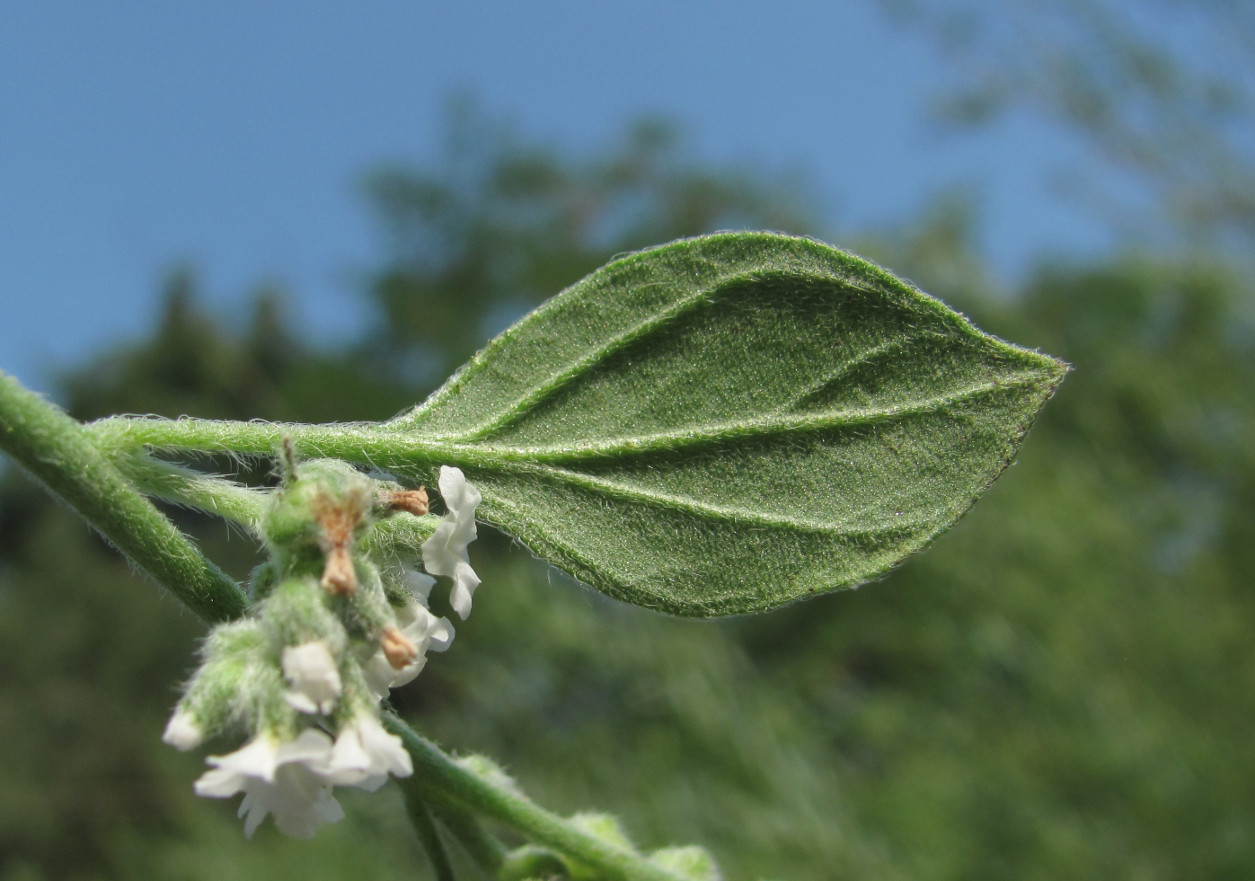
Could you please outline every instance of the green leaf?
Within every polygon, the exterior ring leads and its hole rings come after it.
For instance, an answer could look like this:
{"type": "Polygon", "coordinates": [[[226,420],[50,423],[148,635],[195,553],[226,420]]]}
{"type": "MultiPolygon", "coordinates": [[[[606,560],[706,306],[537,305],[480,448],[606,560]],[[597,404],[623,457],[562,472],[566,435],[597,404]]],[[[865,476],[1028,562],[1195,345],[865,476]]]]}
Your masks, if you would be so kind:
{"type": "Polygon", "coordinates": [[[853,586],[880,575],[955,522],[1012,460],[1017,444],[1068,369],[1061,361],[986,336],[952,310],[870,263],[814,241],[764,233],[734,233],[680,241],[618,259],[556,296],[495,339],[427,401],[388,426],[456,447],[463,469],[483,494],[482,516],[573,576],[622,600],[680,615],[711,616],[762,610],[817,593],[853,586]]]}

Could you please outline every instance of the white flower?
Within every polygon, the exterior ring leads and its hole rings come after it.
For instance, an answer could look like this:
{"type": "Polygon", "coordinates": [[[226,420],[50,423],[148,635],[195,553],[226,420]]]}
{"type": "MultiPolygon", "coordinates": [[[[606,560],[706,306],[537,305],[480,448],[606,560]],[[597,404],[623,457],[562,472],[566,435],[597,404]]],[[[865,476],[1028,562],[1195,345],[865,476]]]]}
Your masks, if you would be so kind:
{"type": "Polygon", "coordinates": [[[193,716],[179,707],[171,718],[163,734],[162,740],[182,751],[191,749],[199,745],[203,739],[203,732],[193,716]]]}
{"type": "Polygon", "coordinates": [[[345,815],[330,789],[336,785],[354,786],[373,791],[385,782],[389,774],[399,777],[412,775],[412,761],[399,738],[388,733],[372,713],[360,713],[340,729],[334,742],[324,731],[305,728],[295,740],[284,742],[271,735],[260,735],[233,753],[206,759],[212,767],[194,784],[197,795],[222,799],[243,792],[239,815],[246,816],[244,833],[250,838],[267,815],[273,815],[276,827],[285,834],[297,838],[310,838],[321,824],[341,820],[345,815]]]}
{"type": "Polygon", "coordinates": [[[295,741],[282,742],[268,735],[259,736],[235,752],[222,756],[210,756],[206,762],[214,767],[195,783],[196,794],[208,797],[227,798],[241,791],[244,795],[239,812],[245,819],[245,834],[249,838],[268,814],[273,814],[277,829],[291,837],[310,838],[321,824],[341,820],[344,815],[339,803],[332,797],[326,776],[332,759],[332,741],[326,733],[306,728],[295,741]]]}
{"type": "Polygon", "coordinates": [[[422,546],[423,567],[433,575],[452,577],[455,582],[449,599],[456,613],[464,620],[470,613],[472,595],[480,580],[470,565],[466,549],[468,544],[476,538],[475,511],[482,498],[480,492],[467,482],[462,471],[455,467],[441,466],[438,483],[441,495],[449,512],[422,546]]]}
{"type": "Polygon", "coordinates": [[[405,569],[402,574],[405,585],[416,598],[425,606],[428,602],[431,589],[436,583],[434,578],[415,569],[405,569]]]}
{"type": "MultiPolygon", "coordinates": [[[[413,680],[425,666],[427,651],[446,651],[454,639],[454,628],[448,618],[442,617],[438,618],[416,599],[396,613],[401,635],[416,648],[416,654],[410,663],[398,670],[390,664],[382,648],[376,651],[373,656],[361,666],[368,685],[377,698],[385,697],[390,688],[399,687],[413,680]]],[[[420,579],[427,577],[417,573],[413,573],[420,579]]]]}
{"type": "Polygon", "coordinates": [[[285,693],[285,699],[289,705],[300,712],[312,714],[318,713],[326,714],[331,711],[342,692],[342,684],[336,661],[325,642],[319,640],[292,647],[285,647],[282,656],[283,674],[293,688],[285,693]]]}
{"type": "Polygon", "coordinates": [[[373,713],[358,713],[349,724],[340,727],[324,778],[333,785],[349,785],[372,791],[378,789],[386,780],[389,773],[399,778],[412,775],[412,761],[399,738],[387,732],[373,713]]]}

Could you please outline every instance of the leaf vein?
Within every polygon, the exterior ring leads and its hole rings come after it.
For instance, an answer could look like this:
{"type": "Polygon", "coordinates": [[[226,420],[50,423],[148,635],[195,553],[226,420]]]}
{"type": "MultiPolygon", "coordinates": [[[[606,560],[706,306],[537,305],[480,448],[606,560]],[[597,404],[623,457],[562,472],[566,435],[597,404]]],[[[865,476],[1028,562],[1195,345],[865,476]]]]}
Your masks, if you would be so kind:
{"type": "Polygon", "coordinates": [[[788,418],[777,416],[708,424],[632,437],[621,437],[598,442],[586,441],[573,444],[520,447],[505,445],[487,445],[469,439],[456,443],[491,453],[500,458],[550,464],[620,458],[626,455],[663,451],[671,451],[789,433],[866,426],[929,413],[941,413],[956,405],[972,401],[993,393],[1041,384],[1038,373],[1028,372],[1011,379],[970,385],[910,404],[841,410],[788,418]]]}
{"type": "MultiPolygon", "coordinates": [[[[544,383],[535,386],[486,421],[458,435],[467,440],[479,440],[522,419],[534,407],[558,393],[596,365],[633,344],[665,328],[694,310],[728,287],[750,281],[795,281],[802,285],[814,280],[794,270],[759,270],[748,272],[741,266],[736,269],[713,277],[707,284],[677,300],[668,307],[655,313],[609,337],[600,345],[588,347],[582,355],[551,375],[544,383]]],[[[449,394],[453,394],[469,379],[474,370],[490,353],[486,350],[475,357],[466,370],[450,385],[449,394]]],[[[845,278],[833,278],[835,282],[847,288],[865,293],[876,293],[845,278]]],[[[431,399],[423,407],[434,405],[437,400],[431,399]]]]}
{"type": "Polygon", "coordinates": [[[816,398],[855,370],[886,354],[905,351],[912,344],[925,336],[926,332],[909,334],[882,342],[867,348],[850,359],[838,365],[828,374],[800,391],[786,409],[795,411],[804,408],[808,400],[816,398]]]}
{"type": "Polygon", "coordinates": [[[897,519],[890,522],[855,529],[845,528],[834,522],[783,514],[757,509],[720,505],[677,494],[660,492],[637,485],[566,469],[538,466],[511,470],[637,503],[698,515],[702,518],[776,530],[783,529],[798,532],[831,534],[847,538],[863,538],[915,531],[918,527],[927,525],[926,520],[918,518],[897,519]]]}

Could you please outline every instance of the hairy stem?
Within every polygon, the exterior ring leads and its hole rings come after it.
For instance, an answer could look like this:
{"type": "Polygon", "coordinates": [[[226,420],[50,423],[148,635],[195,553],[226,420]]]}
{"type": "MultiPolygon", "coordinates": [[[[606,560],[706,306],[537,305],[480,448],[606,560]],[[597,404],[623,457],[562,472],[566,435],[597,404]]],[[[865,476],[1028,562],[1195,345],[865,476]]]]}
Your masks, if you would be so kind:
{"type": "Polygon", "coordinates": [[[411,435],[387,430],[377,425],[353,424],[314,425],[289,423],[242,422],[194,419],[171,420],[148,418],[111,417],[91,424],[86,428],[103,448],[118,452],[145,448],[207,452],[250,453],[264,455],[273,455],[285,439],[291,439],[302,456],[336,458],[360,464],[413,473],[427,467],[435,477],[434,463],[458,464],[457,457],[452,454],[457,445],[417,440],[411,435]]]}
{"type": "Polygon", "coordinates": [[[256,532],[266,500],[266,493],[224,479],[207,475],[174,463],[162,461],[142,453],[120,453],[113,458],[114,463],[122,473],[147,495],[210,513],[235,522],[256,532]]]}
{"type": "Polygon", "coordinates": [[[240,616],[247,605],[244,595],[236,583],[207,559],[150,501],[140,494],[83,430],[80,423],[0,371],[0,448],[49,490],[66,503],[137,566],[207,621],[223,621],[240,616]]]}

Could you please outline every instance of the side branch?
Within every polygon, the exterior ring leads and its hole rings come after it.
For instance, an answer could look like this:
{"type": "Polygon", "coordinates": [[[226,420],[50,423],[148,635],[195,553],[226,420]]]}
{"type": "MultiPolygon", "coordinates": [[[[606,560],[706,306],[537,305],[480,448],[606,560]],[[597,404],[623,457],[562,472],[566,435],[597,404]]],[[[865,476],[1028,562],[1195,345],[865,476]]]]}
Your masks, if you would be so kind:
{"type": "Polygon", "coordinates": [[[683,877],[650,861],[647,857],[601,838],[571,823],[559,815],[540,807],[507,783],[491,781],[460,765],[394,715],[386,712],[382,717],[385,728],[401,738],[413,761],[413,786],[420,789],[437,811],[445,804],[465,808],[513,827],[530,839],[568,856],[593,869],[598,877],[613,881],[686,881],[683,877]]]}
{"type": "Polygon", "coordinates": [[[237,617],[243,613],[247,602],[237,583],[211,563],[165,516],[140,494],[86,435],[81,425],[56,407],[20,385],[14,378],[0,371],[0,448],[78,513],[109,542],[206,621],[217,622],[237,617]]]}
{"type": "Polygon", "coordinates": [[[186,467],[154,458],[144,453],[121,453],[112,457],[114,465],[146,495],[220,516],[257,532],[266,500],[266,492],[247,487],[226,479],[207,475],[186,467]]]}

